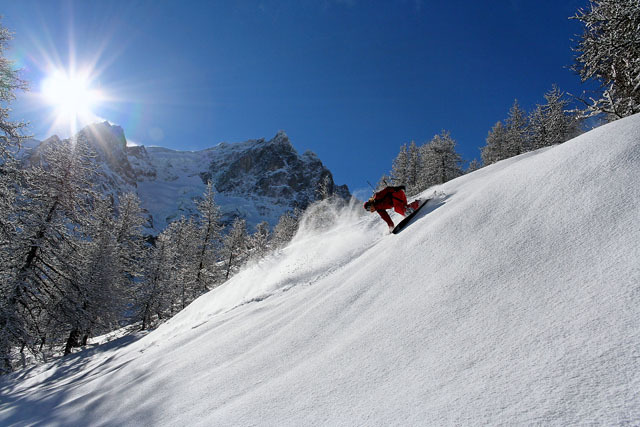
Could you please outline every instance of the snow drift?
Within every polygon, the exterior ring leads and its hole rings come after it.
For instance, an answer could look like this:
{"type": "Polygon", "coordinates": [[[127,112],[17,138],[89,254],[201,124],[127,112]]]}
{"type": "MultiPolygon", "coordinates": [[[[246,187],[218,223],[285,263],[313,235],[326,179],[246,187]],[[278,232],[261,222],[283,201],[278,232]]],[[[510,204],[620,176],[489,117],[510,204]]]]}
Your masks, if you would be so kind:
{"type": "Polygon", "coordinates": [[[640,418],[640,114],[601,127],[564,144],[497,163],[438,187],[438,195],[399,236],[385,235],[386,226],[378,217],[347,209],[327,232],[302,231],[280,255],[248,268],[221,287],[197,300],[174,318],[139,340],[131,336],[0,380],[0,424],[99,425],[341,425],[632,424],[640,418]]]}

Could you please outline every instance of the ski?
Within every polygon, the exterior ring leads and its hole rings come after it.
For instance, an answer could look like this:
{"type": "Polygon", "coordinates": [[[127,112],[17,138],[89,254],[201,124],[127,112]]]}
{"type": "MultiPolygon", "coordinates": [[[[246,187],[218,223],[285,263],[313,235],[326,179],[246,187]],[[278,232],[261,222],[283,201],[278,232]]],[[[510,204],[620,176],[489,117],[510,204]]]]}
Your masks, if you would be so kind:
{"type": "Polygon", "coordinates": [[[393,234],[397,234],[405,228],[411,220],[431,199],[428,199],[419,205],[417,209],[407,216],[401,221],[396,225],[392,231],[393,234]]]}

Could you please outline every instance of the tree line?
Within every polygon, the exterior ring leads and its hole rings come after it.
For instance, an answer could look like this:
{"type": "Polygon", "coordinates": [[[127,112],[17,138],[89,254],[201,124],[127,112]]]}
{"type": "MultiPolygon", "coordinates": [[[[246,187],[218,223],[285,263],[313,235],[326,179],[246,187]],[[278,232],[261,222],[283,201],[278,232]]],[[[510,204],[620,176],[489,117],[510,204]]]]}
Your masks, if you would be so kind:
{"type": "Polygon", "coordinates": [[[455,149],[456,144],[449,131],[444,130],[429,141],[418,147],[414,141],[400,146],[400,151],[393,161],[390,173],[379,180],[378,189],[387,185],[405,185],[409,194],[414,194],[490,164],[530,151],[564,142],[582,133],[584,119],[594,117],[604,121],[613,121],[640,112],[640,11],[640,0],[590,0],[588,9],[581,9],[571,18],[580,21],[584,26],[584,31],[574,50],[578,53],[571,68],[584,82],[594,80],[600,84],[600,89],[590,94],[586,92],[579,95],[566,94],[555,85],[544,95],[545,102],[537,105],[527,114],[515,100],[505,119],[497,122],[488,133],[485,144],[481,149],[481,161],[473,159],[465,171],[462,167],[462,159],[455,149]],[[576,104],[583,107],[571,107],[576,104]]]}
{"type": "Polygon", "coordinates": [[[245,220],[237,217],[225,235],[221,221],[220,210],[214,199],[214,187],[210,182],[197,205],[198,215],[176,220],[154,239],[144,235],[145,215],[136,194],[124,194],[119,197],[105,196],[94,189],[97,168],[90,145],[82,138],[44,145],[31,159],[31,167],[23,168],[13,156],[20,138],[8,138],[2,161],[0,193],[2,197],[0,256],[1,293],[0,310],[0,368],[4,372],[10,371],[19,359],[26,360],[27,356],[41,358],[63,344],[65,354],[87,343],[87,339],[139,321],[145,330],[170,317],[199,296],[224,282],[250,259],[257,260],[287,243],[295,233],[297,221],[293,214],[286,212],[272,231],[266,221],[258,224],[254,233],[248,234],[245,220]]]}
{"type": "Polygon", "coordinates": [[[390,174],[382,176],[378,188],[388,185],[405,185],[409,194],[416,194],[432,186],[442,184],[461,175],[502,160],[530,151],[564,142],[582,133],[582,116],[576,112],[568,110],[569,100],[566,94],[562,92],[554,85],[551,90],[544,95],[545,103],[537,105],[533,111],[526,113],[515,100],[505,120],[497,122],[488,133],[485,146],[481,148],[481,163],[474,159],[465,171],[462,166],[463,162],[461,155],[456,151],[456,142],[446,129],[419,147],[413,140],[409,145],[402,145],[399,153],[393,161],[390,174]]]}
{"type": "Polygon", "coordinates": [[[577,112],[569,110],[570,102],[566,94],[561,91],[555,85],[544,95],[545,103],[539,104],[528,114],[520,107],[516,99],[504,121],[498,121],[489,132],[486,141],[486,145],[481,149],[482,165],[486,165],[530,151],[565,142],[583,133],[582,118],[577,112]]]}

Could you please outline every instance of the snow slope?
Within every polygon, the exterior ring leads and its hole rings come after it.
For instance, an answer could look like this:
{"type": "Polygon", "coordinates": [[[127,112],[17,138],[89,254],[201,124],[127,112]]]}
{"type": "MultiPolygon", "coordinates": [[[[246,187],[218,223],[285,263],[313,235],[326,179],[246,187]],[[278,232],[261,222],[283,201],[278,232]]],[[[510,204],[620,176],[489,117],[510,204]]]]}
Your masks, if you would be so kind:
{"type": "Polygon", "coordinates": [[[306,225],[285,251],[250,268],[201,298],[156,330],[142,337],[131,336],[0,380],[0,425],[99,425],[355,425],[638,424],[640,416],[640,114],[602,127],[559,146],[506,160],[440,186],[438,196],[423,209],[413,223],[397,236],[385,234],[386,225],[374,215],[365,215],[358,206],[345,210],[331,229],[322,233],[306,225]]]}

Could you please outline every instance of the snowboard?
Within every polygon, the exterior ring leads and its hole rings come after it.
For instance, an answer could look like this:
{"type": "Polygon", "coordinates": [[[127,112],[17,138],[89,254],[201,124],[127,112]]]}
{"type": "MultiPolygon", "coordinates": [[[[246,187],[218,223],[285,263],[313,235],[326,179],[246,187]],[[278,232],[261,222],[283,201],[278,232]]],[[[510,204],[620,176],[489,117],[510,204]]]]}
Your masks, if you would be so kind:
{"type": "Polygon", "coordinates": [[[396,225],[392,231],[393,234],[397,234],[405,228],[412,219],[431,199],[427,199],[419,205],[417,209],[407,216],[401,221],[396,225]]]}

